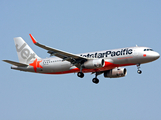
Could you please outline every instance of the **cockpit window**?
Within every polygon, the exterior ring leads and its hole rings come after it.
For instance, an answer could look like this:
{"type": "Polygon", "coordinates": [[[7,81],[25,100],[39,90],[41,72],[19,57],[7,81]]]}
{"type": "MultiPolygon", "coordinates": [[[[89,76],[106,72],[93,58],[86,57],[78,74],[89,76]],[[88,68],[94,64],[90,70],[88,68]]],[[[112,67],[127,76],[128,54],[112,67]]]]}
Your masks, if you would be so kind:
{"type": "Polygon", "coordinates": [[[153,49],[144,49],[144,51],[153,51],[153,49]]]}

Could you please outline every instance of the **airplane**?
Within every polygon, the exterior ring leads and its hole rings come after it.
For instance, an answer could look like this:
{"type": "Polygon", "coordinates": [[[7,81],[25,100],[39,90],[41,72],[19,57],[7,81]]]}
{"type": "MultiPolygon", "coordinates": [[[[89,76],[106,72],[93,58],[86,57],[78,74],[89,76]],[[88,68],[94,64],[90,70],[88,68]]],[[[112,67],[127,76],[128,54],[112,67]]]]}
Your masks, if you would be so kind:
{"type": "Polygon", "coordinates": [[[89,73],[95,74],[95,76],[92,80],[93,83],[98,84],[99,80],[96,76],[103,74],[105,78],[116,78],[123,77],[127,75],[127,71],[126,68],[122,68],[123,66],[127,66],[136,65],[138,74],[141,74],[142,72],[140,69],[140,65],[146,63],[151,62],[158,59],[160,56],[160,54],[156,52],[152,49],[148,47],[140,47],[136,45],[136,47],[129,47],[117,49],[100,51],[84,53],[80,54],[74,54],[60,50],[50,47],[44,45],[37,42],[35,38],[30,34],[29,34],[33,43],[37,46],[47,50],[51,57],[43,59],[38,56],[21,37],[18,37],[14,38],[14,40],[16,48],[19,61],[20,62],[16,62],[9,60],[3,60],[3,61],[13,65],[11,68],[12,69],[29,72],[39,73],[46,74],[58,74],[77,73],[78,77],[82,78],[84,77],[84,73],[89,73]],[[56,56],[54,57],[51,56],[56,56]]]}

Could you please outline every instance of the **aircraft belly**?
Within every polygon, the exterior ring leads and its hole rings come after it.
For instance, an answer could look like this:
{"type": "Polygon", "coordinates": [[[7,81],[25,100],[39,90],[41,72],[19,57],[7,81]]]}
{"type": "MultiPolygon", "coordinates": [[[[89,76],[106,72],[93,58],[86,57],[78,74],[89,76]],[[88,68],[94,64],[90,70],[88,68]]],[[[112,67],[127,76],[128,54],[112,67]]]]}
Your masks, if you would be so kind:
{"type": "Polygon", "coordinates": [[[30,66],[26,67],[21,67],[15,66],[11,66],[11,70],[12,69],[23,71],[30,72],[35,72],[33,68],[33,67],[30,66]]]}
{"type": "Polygon", "coordinates": [[[47,73],[54,72],[61,72],[66,71],[70,69],[70,63],[66,62],[62,62],[58,63],[49,65],[43,67],[43,72],[47,73]]]}

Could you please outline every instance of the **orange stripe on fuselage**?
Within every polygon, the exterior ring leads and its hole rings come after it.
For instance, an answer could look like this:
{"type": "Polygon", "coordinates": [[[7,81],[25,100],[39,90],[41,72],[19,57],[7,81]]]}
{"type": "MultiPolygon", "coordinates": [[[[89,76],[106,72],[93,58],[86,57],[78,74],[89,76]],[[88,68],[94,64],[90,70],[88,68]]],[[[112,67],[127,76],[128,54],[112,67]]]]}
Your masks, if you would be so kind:
{"type": "MultiPolygon", "coordinates": [[[[83,69],[82,71],[83,73],[94,72],[104,71],[112,69],[116,67],[128,66],[133,65],[137,65],[132,63],[126,64],[114,64],[110,62],[105,61],[105,66],[101,68],[95,69],[83,69]]],[[[72,73],[76,73],[80,71],[80,69],[79,68],[75,68],[67,71],[58,72],[46,73],[44,74],[63,74],[72,73]]]]}

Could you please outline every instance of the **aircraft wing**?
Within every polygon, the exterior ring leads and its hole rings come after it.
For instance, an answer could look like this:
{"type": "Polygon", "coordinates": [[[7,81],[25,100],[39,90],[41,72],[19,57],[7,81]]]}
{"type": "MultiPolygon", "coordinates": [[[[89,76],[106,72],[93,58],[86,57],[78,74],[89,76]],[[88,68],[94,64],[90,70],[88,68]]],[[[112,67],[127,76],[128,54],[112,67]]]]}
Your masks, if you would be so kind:
{"type": "Polygon", "coordinates": [[[21,67],[27,67],[29,65],[25,64],[16,62],[8,60],[3,60],[3,61],[16,66],[21,67]]]}
{"type": "Polygon", "coordinates": [[[29,34],[34,44],[44,49],[48,50],[48,53],[52,54],[50,55],[53,56],[53,55],[58,57],[62,59],[70,62],[74,64],[80,63],[81,61],[85,61],[88,59],[74,54],[70,53],[60,50],[46,46],[37,42],[34,37],[30,34],[29,34]]]}

